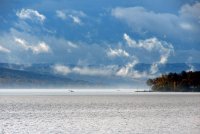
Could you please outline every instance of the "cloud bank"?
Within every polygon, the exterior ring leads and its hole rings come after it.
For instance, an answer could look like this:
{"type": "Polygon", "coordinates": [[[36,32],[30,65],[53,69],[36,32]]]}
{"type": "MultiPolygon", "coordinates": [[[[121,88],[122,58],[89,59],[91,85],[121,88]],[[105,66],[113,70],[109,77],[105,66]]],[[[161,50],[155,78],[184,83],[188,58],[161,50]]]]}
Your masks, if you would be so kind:
{"type": "Polygon", "coordinates": [[[108,48],[110,49],[105,49],[108,59],[111,58],[111,60],[117,60],[118,58],[127,59],[127,62],[123,65],[122,66],[116,65],[105,65],[99,68],[97,66],[96,68],[90,67],[85,66],[85,67],[76,66],[72,68],[62,65],[57,65],[53,66],[53,69],[55,73],[66,75],[73,73],[78,74],[84,75],[99,76],[108,76],[112,75],[114,76],[130,78],[134,79],[143,78],[148,78],[158,74],[159,68],[159,66],[167,63],[169,57],[174,53],[174,49],[172,45],[172,44],[159,40],[156,37],[137,41],[131,38],[128,34],[124,33],[123,37],[124,41],[123,47],[122,45],[121,48],[117,48],[117,45],[114,49],[108,48]],[[157,61],[155,60],[153,61],[151,66],[148,70],[141,72],[135,69],[135,66],[142,61],[143,56],[145,55],[136,55],[134,52],[136,51],[146,51],[146,56],[151,57],[151,53],[156,53],[160,56],[159,57],[157,61]]]}
{"type": "Polygon", "coordinates": [[[126,23],[131,27],[134,32],[142,34],[147,33],[153,33],[154,35],[158,35],[161,37],[169,37],[171,38],[178,37],[182,40],[185,40],[190,41],[189,38],[193,38],[194,41],[197,40],[199,41],[199,38],[196,36],[200,34],[200,3],[196,2],[195,4],[191,5],[187,4],[183,5],[179,11],[178,10],[178,15],[170,13],[161,13],[147,10],[146,8],[142,7],[118,7],[113,9],[111,13],[114,17],[126,23]]]}
{"type": "Polygon", "coordinates": [[[71,73],[79,74],[81,75],[96,76],[110,76],[115,73],[114,72],[113,70],[115,68],[112,66],[107,66],[95,68],[93,67],[82,67],[78,66],[70,68],[70,67],[63,65],[56,64],[58,65],[54,65],[52,68],[56,74],[67,75],[71,73]]]}

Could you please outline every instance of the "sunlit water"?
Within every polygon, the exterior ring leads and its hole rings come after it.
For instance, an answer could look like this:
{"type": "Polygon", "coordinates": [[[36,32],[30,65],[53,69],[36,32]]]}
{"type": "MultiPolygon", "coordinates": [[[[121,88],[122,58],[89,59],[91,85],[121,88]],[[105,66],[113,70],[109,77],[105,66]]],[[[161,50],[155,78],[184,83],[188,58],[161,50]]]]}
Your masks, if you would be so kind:
{"type": "Polygon", "coordinates": [[[94,94],[87,95],[87,93],[70,93],[64,96],[42,96],[34,95],[24,96],[16,95],[18,96],[11,95],[7,96],[3,95],[0,96],[0,133],[7,134],[28,134],[26,133],[35,134],[64,134],[70,133],[75,134],[88,133],[103,134],[101,133],[120,134],[141,134],[145,133],[150,134],[200,134],[200,94],[194,93],[135,93],[131,92],[115,93],[92,93],[94,94]]]}

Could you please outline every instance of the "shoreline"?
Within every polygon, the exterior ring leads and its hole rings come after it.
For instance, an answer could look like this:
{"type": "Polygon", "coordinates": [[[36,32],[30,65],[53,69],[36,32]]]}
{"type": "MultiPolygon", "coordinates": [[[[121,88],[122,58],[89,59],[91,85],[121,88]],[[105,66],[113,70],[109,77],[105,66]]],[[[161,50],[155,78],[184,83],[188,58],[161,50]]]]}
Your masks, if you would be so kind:
{"type": "Polygon", "coordinates": [[[172,95],[175,94],[175,95],[182,94],[200,94],[200,92],[161,92],[147,91],[143,90],[139,91],[136,89],[0,89],[0,96],[5,96],[10,95],[14,96],[25,95],[30,96],[34,95],[39,96],[60,96],[77,95],[154,95],[159,94],[163,95],[168,94],[172,95]]]}

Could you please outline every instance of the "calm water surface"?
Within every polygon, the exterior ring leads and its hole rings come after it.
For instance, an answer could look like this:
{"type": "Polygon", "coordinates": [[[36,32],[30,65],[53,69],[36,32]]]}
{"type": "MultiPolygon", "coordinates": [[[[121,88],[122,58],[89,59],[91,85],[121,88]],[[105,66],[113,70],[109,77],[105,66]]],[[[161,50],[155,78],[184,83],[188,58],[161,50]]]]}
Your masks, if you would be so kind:
{"type": "Polygon", "coordinates": [[[86,133],[96,133],[103,134],[101,133],[124,134],[200,134],[200,94],[186,93],[132,93],[127,94],[105,94],[97,95],[99,94],[87,95],[88,94],[81,95],[51,96],[13,96],[0,96],[0,134],[28,134],[26,133],[35,134],[64,134],[71,133],[75,134],[86,133]]]}

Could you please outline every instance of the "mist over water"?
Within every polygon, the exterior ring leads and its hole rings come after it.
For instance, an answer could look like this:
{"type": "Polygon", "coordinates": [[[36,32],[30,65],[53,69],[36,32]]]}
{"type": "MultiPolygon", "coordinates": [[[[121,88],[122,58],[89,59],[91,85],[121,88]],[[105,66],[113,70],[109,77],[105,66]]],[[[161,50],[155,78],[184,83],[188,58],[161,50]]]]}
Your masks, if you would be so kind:
{"type": "Polygon", "coordinates": [[[0,92],[0,96],[9,95],[14,95],[12,96],[19,95],[30,95],[28,96],[35,95],[46,95],[44,96],[52,95],[56,96],[63,95],[107,95],[112,94],[110,95],[125,94],[132,94],[137,91],[143,91],[148,89],[131,89],[113,88],[95,88],[97,89],[91,88],[74,88],[66,88],[64,89],[1,89],[0,92]]]}

